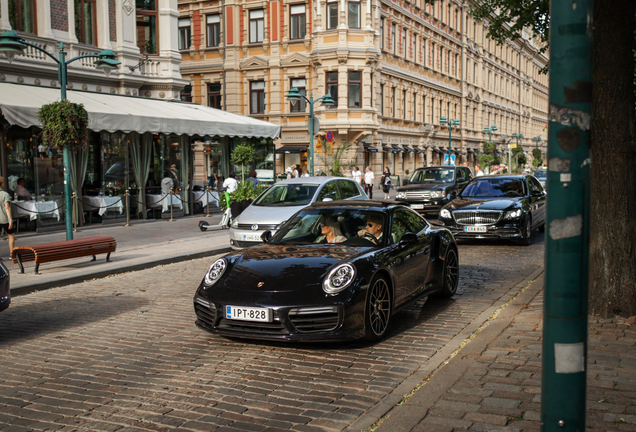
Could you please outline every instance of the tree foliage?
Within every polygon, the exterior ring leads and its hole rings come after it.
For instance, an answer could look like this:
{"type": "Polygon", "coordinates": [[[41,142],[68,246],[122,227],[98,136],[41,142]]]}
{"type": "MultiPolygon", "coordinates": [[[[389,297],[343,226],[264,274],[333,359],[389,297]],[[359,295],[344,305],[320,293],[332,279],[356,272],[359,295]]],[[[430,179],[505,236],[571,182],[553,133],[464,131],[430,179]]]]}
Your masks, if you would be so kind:
{"type": "Polygon", "coordinates": [[[534,159],[533,161],[533,165],[536,169],[539,165],[541,165],[543,161],[542,158],[542,153],[540,149],[536,148],[532,150],[532,154],[534,159]]]}
{"type": "Polygon", "coordinates": [[[254,146],[248,143],[242,143],[237,145],[233,151],[231,157],[231,162],[236,165],[241,165],[241,177],[244,182],[244,165],[251,163],[254,160],[256,152],[254,146]]]}
{"type": "Polygon", "coordinates": [[[86,148],[88,140],[88,116],[87,112],[82,104],[73,104],[68,100],[65,100],[43,105],[38,112],[38,116],[42,126],[42,139],[45,145],[56,148],[61,151],[66,144],[71,151],[75,151],[86,148]]]}
{"type": "Polygon", "coordinates": [[[493,157],[496,150],[496,144],[492,142],[484,142],[483,145],[483,149],[484,153],[493,155],[493,157]]]}

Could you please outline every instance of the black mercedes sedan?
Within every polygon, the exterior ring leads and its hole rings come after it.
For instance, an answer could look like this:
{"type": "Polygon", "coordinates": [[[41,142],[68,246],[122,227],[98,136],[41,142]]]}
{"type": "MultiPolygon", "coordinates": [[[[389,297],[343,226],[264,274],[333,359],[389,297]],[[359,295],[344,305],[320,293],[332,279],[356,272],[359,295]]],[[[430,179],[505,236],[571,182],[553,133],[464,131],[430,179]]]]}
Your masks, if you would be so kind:
{"type": "Polygon", "coordinates": [[[545,222],[545,215],[546,193],[540,182],[531,175],[495,175],[474,178],[455,199],[441,209],[439,218],[448,229],[453,233],[456,238],[484,238],[517,239],[522,245],[530,245],[532,232],[536,228],[542,229],[545,222]]]}
{"type": "Polygon", "coordinates": [[[1,258],[0,261],[0,311],[2,311],[9,307],[11,302],[10,287],[10,277],[9,272],[1,258]]]}
{"type": "Polygon", "coordinates": [[[196,325],[203,329],[229,337],[290,341],[331,341],[363,338],[376,340],[385,336],[393,314],[420,297],[433,294],[445,297],[453,296],[457,290],[459,273],[459,257],[456,243],[451,233],[443,227],[431,225],[416,212],[397,202],[370,200],[315,202],[294,214],[270,239],[267,232],[263,233],[263,244],[229,254],[212,263],[194,295],[196,325]]]}

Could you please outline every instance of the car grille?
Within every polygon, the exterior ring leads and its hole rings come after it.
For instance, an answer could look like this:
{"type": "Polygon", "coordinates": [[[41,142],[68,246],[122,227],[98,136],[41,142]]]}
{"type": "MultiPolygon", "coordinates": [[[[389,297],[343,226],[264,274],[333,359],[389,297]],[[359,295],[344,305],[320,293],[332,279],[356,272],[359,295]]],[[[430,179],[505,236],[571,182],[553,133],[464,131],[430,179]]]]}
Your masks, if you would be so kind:
{"type": "Polygon", "coordinates": [[[274,321],[269,323],[265,322],[255,322],[235,320],[229,320],[224,318],[220,320],[218,327],[220,329],[231,330],[239,332],[250,333],[273,334],[286,334],[289,332],[280,321],[274,321]]]}
{"type": "Polygon", "coordinates": [[[258,242],[254,241],[255,242],[249,241],[241,241],[235,240],[235,245],[239,247],[249,247],[261,244],[263,244],[262,240],[258,242]]]}
{"type": "Polygon", "coordinates": [[[211,328],[215,326],[214,325],[216,320],[216,308],[214,304],[203,299],[197,298],[195,300],[194,307],[197,318],[205,325],[211,328]]]}
{"type": "Polygon", "coordinates": [[[407,191],[406,194],[406,198],[409,199],[430,199],[430,191],[407,191]]]}
{"type": "MultiPolygon", "coordinates": [[[[277,224],[258,224],[258,230],[274,230],[279,225],[277,224]]],[[[243,230],[251,230],[254,224],[240,223],[239,223],[237,228],[243,230]]]]}
{"type": "Polygon", "coordinates": [[[458,224],[465,225],[484,225],[493,224],[499,221],[503,213],[504,212],[498,211],[456,211],[452,213],[455,220],[458,224]]]}
{"type": "Polygon", "coordinates": [[[289,315],[290,321],[299,332],[308,333],[313,332],[330,331],[335,329],[338,327],[340,320],[338,308],[334,307],[321,307],[317,308],[303,308],[290,310],[289,315]]]}

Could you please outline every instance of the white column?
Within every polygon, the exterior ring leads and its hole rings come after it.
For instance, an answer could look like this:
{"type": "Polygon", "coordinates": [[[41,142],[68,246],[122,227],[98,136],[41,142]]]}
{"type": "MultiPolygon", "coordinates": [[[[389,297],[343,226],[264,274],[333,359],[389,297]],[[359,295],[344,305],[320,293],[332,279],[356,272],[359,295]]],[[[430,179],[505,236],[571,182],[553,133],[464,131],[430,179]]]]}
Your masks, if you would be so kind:
{"type": "Polygon", "coordinates": [[[58,39],[64,39],[71,43],[78,43],[78,40],[76,36],[75,25],[75,19],[74,0],[67,0],[68,24],[68,35],[65,37],[58,37],[58,39]]]}
{"type": "MultiPolygon", "coordinates": [[[[49,0],[37,0],[36,9],[37,7],[37,13],[36,17],[37,21],[37,28],[38,36],[46,38],[54,38],[51,25],[51,6],[49,0]]],[[[2,17],[6,17],[4,9],[2,12],[2,17]]],[[[6,0],[2,0],[2,4],[6,4],[6,0]]]]}
{"type": "Polygon", "coordinates": [[[110,28],[108,4],[108,0],[96,0],[96,9],[97,43],[99,47],[106,49],[112,49],[112,45],[110,39],[110,28]]]}
{"type": "Polygon", "coordinates": [[[0,27],[3,31],[10,30],[11,26],[8,17],[8,0],[0,0],[0,27]]]}

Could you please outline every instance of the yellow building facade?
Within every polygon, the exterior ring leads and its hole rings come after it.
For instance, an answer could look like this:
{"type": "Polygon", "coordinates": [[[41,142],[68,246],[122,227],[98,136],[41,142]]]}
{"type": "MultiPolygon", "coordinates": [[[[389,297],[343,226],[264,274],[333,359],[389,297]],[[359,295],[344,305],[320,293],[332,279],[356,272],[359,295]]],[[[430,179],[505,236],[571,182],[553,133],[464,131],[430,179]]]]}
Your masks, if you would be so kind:
{"type": "Polygon", "coordinates": [[[190,84],[183,96],[197,103],[255,117],[282,125],[282,137],[276,144],[275,169],[279,174],[293,163],[307,166],[309,108],[305,102],[292,103],[284,98],[292,87],[315,99],[329,93],[337,104],[330,107],[315,106],[315,115],[320,124],[315,157],[316,173],[331,167],[334,155],[325,153],[347,144],[349,149],[342,157],[342,165],[370,166],[377,174],[388,166],[393,174],[404,176],[418,167],[442,163],[449,146],[449,127],[440,123],[442,117],[460,122],[451,131],[451,149],[457,164],[475,165],[475,156],[490,136],[483,128],[497,126],[491,138],[505,158],[510,143],[517,144],[513,134],[523,134],[520,141],[531,160],[531,150],[536,147],[546,150],[548,85],[547,76],[538,73],[549,61],[530,36],[500,45],[486,37],[488,23],[474,20],[468,13],[469,3],[447,0],[438,0],[431,6],[422,1],[316,0],[219,0],[205,1],[179,0],[179,46],[183,59],[180,72],[190,84]],[[333,145],[324,145],[324,137],[333,135],[333,145]]]}

